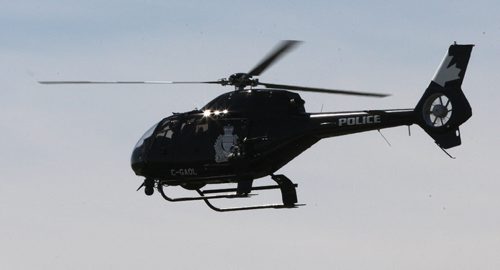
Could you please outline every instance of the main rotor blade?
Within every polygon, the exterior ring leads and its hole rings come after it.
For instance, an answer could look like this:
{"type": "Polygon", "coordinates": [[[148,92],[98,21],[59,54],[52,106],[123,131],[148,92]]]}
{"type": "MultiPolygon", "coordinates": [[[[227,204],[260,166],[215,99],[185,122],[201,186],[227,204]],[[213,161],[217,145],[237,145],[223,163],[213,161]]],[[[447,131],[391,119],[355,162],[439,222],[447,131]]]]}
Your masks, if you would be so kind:
{"type": "Polygon", "coordinates": [[[300,43],[302,41],[290,40],[284,40],[256,66],[248,73],[248,75],[253,76],[258,76],[264,71],[272,64],[300,43]]]}
{"type": "Polygon", "coordinates": [[[274,84],[266,83],[262,83],[260,82],[257,84],[265,86],[267,88],[285,89],[289,90],[309,92],[314,92],[334,94],[355,95],[359,96],[378,97],[384,97],[391,96],[388,94],[368,92],[363,92],[347,90],[331,89],[320,88],[306,87],[291,85],[274,84]]]}
{"type": "Polygon", "coordinates": [[[222,82],[220,81],[39,81],[40,84],[222,84],[222,82]]]}

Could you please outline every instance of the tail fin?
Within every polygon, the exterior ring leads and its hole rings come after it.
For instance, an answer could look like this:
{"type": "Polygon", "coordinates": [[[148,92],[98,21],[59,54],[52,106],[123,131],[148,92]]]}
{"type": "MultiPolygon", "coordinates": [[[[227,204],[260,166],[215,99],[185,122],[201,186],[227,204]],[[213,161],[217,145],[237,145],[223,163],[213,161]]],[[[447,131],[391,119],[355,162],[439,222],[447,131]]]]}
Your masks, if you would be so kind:
{"type": "Polygon", "coordinates": [[[457,146],[461,144],[459,126],[468,120],[472,114],[472,110],[461,88],[472,49],[474,45],[459,45],[455,44],[450,46],[441,64],[425,92],[415,108],[417,119],[417,124],[423,128],[435,141],[440,147],[446,149],[457,146]]]}

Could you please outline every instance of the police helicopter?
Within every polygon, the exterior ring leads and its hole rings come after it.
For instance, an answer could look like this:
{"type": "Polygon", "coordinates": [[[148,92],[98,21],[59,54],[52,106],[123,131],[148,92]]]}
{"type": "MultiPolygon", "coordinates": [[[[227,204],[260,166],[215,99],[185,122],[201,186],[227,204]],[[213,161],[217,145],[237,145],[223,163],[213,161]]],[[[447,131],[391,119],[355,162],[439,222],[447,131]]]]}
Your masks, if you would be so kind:
{"type": "Polygon", "coordinates": [[[131,166],[135,174],[145,178],[138,190],[144,187],[145,195],[152,195],[156,188],[166,201],[175,202],[202,200],[214,211],[232,211],[271,208],[294,208],[299,206],[296,191],[297,185],[284,175],[275,172],[321,139],[380,129],[417,124],[434,139],[436,144],[443,150],[460,145],[461,141],[459,127],[472,116],[471,108],[461,88],[473,45],[459,45],[455,43],[449,47],[442,62],[423,95],[413,109],[367,110],[343,112],[327,112],[313,113],[305,111],[303,99],[296,92],[301,91],[373,97],[384,97],[388,94],[308,87],[260,82],[258,77],[278,59],[298,45],[299,41],[283,41],[255,67],[247,73],[235,73],[226,78],[213,81],[39,81],[43,84],[182,84],[189,83],[218,84],[224,86],[234,86],[234,90],[221,95],[206,104],[203,108],[183,113],[176,113],[163,119],[146,131],[135,146],[131,158],[131,166]],[[216,207],[211,200],[249,197],[254,190],[280,189],[283,203],[225,208],[216,207]],[[174,197],[167,195],[166,189],[176,185],[198,193],[192,197],[174,197]],[[276,185],[253,186],[254,179],[270,176],[276,185]],[[235,188],[204,189],[204,186],[235,182],[235,188]]]}

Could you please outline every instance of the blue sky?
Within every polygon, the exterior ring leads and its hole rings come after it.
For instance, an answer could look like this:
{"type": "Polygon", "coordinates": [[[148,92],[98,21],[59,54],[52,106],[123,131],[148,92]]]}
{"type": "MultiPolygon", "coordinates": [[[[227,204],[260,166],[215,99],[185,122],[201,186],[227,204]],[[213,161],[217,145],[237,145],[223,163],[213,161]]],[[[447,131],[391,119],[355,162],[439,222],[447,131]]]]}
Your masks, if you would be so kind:
{"type": "MultiPolygon", "coordinates": [[[[305,269],[495,269],[499,269],[500,230],[500,183],[498,125],[500,93],[496,88],[498,74],[500,30],[498,1],[369,1],[251,1],[53,1],[4,2],[0,11],[0,72],[3,84],[0,94],[0,150],[0,269],[81,269],[112,268],[129,269],[161,267],[176,269],[218,268],[223,269],[305,269]],[[261,81],[393,93],[392,97],[381,99],[348,97],[303,93],[307,111],[333,111],[369,109],[412,108],[423,93],[449,45],[454,41],[475,44],[463,88],[473,108],[473,116],[461,129],[463,145],[449,151],[458,159],[449,159],[421,129],[412,126],[412,136],[402,127],[382,131],[393,147],[388,146],[376,131],[321,141],[279,171],[299,183],[298,200],[308,206],[286,211],[260,211],[225,214],[214,213],[200,203],[168,204],[156,194],[150,198],[135,190],[143,180],[134,175],[128,163],[132,147],[149,126],[172,113],[199,108],[216,96],[231,89],[203,85],[175,86],[41,86],[36,80],[213,80],[252,68],[281,39],[298,39],[306,42],[260,76],[261,81]]],[[[256,202],[279,201],[279,193],[257,195],[256,202]]]]}

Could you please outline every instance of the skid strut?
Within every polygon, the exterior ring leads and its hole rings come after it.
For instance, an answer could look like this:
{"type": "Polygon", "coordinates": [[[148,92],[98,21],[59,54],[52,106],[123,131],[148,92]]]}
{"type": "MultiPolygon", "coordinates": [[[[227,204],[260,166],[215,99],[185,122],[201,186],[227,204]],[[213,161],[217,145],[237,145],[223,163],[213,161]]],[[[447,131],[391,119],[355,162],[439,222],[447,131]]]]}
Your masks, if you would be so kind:
{"type": "Polygon", "coordinates": [[[202,200],[206,203],[208,207],[215,211],[220,212],[240,211],[245,210],[268,209],[295,208],[304,204],[297,204],[297,199],[296,190],[297,184],[292,183],[290,179],[283,175],[271,175],[272,179],[279,185],[273,185],[253,187],[247,188],[248,192],[240,193],[240,188],[211,189],[207,190],[196,189],[199,196],[197,197],[188,197],[172,198],[166,195],[163,189],[165,185],[161,183],[158,184],[158,189],[163,198],[168,201],[173,202],[189,201],[202,200]],[[239,198],[246,198],[251,196],[250,191],[259,190],[269,190],[271,189],[280,189],[282,196],[283,204],[270,204],[239,207],[227,208],[220,208],[213,205],[209,200],[216,199],[224,199],[239,198]],[[206,195],[208,194],[220,194],[221,195],[206,195]],[[233,192],[236,193],[229,194],[233,192]]]}

